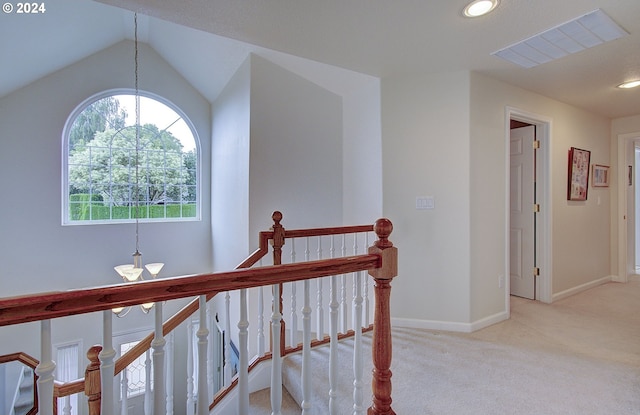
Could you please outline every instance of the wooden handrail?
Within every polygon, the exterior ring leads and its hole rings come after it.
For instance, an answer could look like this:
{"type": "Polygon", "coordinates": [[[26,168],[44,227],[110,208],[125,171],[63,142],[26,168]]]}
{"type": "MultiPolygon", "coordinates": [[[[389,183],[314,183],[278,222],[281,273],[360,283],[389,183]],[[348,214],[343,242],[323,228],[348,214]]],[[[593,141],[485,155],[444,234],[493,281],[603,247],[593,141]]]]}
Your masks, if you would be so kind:
{"type": "Polygon", "coordinates": [[[119,284],[94,288],[45,293],[0,299],[0,326],[5,326],[112,309],[118,307],[124,307],[136,305],[146,302],[155,302],[171,300],[200,295],[207,293],[211,294],[226,291],[263,286],[341,274],[380,267],[381,257],[372,253],[362,255],[274,266],[269,266],[234,270],[226,272],[186,276],[119,284]]]}
{"type": "Polygon", "coordinates": [[[285,230],[284,233],[285,238],[295,238],[319,236],[325,236],[343,234],[370,232],[374,230],[374,225],[358,225],[354,226],[335,227],[323,228],[318,228],[285,230]]]}

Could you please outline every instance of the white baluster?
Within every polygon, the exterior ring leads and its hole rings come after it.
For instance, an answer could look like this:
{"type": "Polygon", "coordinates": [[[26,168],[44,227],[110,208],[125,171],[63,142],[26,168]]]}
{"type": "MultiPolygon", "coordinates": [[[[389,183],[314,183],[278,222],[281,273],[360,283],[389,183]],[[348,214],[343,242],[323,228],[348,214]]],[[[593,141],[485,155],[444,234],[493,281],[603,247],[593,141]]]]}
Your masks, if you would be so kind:
{"type": "Polygon", "coordinates": [[[238,411],[239,414],[248,414],[249,410],[248,363],[248,329],[249,323],[248,318],[247,289],[240,289],[240,320],[238,324],[239,333],[238,337],[239,345],[238,390],[238,398],[239,402],[238,411]]]}
{"type": "Polygon", "coordinates": [[[225,357],[224,372],[224,385],[228,387],[231,383],[232,375],[231,348],[230,341],[231,334],[230,309],[230,293],[226,291],[225,298],[225,334],[224,339],[225,343],[224,350],[225,357]]]}
{"type": "MultiPolygon", "coordinates": [[[[323,296],[323,278],[317,278],[317,331],[316,336],[317,340],[322,340],[324,336],[324,319],[323,296]]],[[[318,236],[318,242],[317,259],[320,260],[322,259],[322,238],[318,236]]]]}
{"type": "MultiPolygon", "coordinates": [[[[333,415],[338,414],[337,397],[337,386],[338,340],[338,314],[339,304],[337,299],[338,283],[338,276],[330,276],[330,349],[329,368],[329,413],[333,415]]],[[[334,239],[331,235],[331,245],[330,250],[331,258],[335,258],[334,239]]]]}
{"type": "Polygon", "coordinates": [[[144,407],[144,415],[151,415],[153,412],[153,402],[151,385],[151,381],[152,376],[151,371],[152,368],[151,363],[151,355],[150,350],[147,350],[145,356],[146,356],[145,363],[145,380],[144,407]]]}
{"type": "Polygon", "coordinates": [[[193,358],[194,343],[193,345],[194,339],[193,324],[190,320],[188,324],[187,353],[187,390],[186,411],[186,415],[193,415],[195,412],[194,385],[194,356],[193,358]]]}
{"type": "Polygon", "coordinates": [[[265,346],[264,323],[264,287],[260,286],[258,294],[258,323],[257,330],[258,356],[263,356],[265,352],[265,346]]]}
{"type": "MultiPolygon", "coordinates": [[[[343,274],[341,277],[341,301],[340,305],[341,309],[341,332],[346,333],[348,329],[348,318],[347,295],[347,275],[343,274]]],[[[347,257],[346,235],[342,234],[342,240],[341,251],[342,257],[347,257]]]]}
{"type": "Polygon", "coordinates": [[[361,293],[362,281],[362,272],[357,272],[354,276],[355,285],[354,298],[353,321],[353,328],[355,333],[354,342],[353,368],[354,372],[354,383],[353,397],[354,401],[353,410],[353,415],[361,415],[365,413],[365,409],[363,403],[363,363],[362,340],[362,297],[361,293]]]}
{"type": "MultiPolygon", "coordinates": [[[[298,344],[297,327],[298,319],[297,315],[296,290],[296,282],[291,282],[291,317],[289,325],[290,325],[290,344],[293,348],[298,344]]],[[[291,239],[291,262],[296,263],[295,239],[291,239]]]]}
{"type": "MultiPolygon", "coordinates": [[[[264,287],[259,287],[258,300],[258,311],[257,334],[257,348],[258,356],[263,356],[265,352],[265,346],[264,323],[264,287]]],[[[259,266],[262,266],[262,257],[259,261],[259,266]]]]}
{"type": "Polygon", "coordinates": [[[167,340],[166,355],[166,360],[165,365],[166,369],[166,383],[165,381],[167,398],[166,401],[166,415],[173,415],[174,411],[173,407],[174,403],[174,362],[173,355],[174,357],[175,336],[174,331],[170,332],[167,340]]]}
{"type": "Polygon", "coordinates": [[[128,387],[127,367],[121,371],[121,411],[120,415],[128,415],[128,393],[129,385],[128,387]]]}
{"type": "Polygon", "coordinates": [[[309,415],[311,408],[310,397],[311,369],[310,365],[311,341],[311,323],[310,284],[309,280],[304,280],[303,285],[303,302],[304,302],[302,310],[303,322],[303,350],[302,355],[303,359],[302,368],[302,386],[303,400],[301,404],[302,415],[309,415]]]}
{"type": "Polygon", "coordinates": [[[272,312],[272,349],[271,387],[271,395],[272,415],[281,415],[282,395],[282,360],[280,346],[280,336],[281,320],[282,316],[279,309],[280,289],[279,284],[274,284],[272,290],[273,294],[272,305],[273,303],[272,312]]]}
{"type": "Polygon", "coordinates": [[[206,309],[207,317],[207,321],[209,333],[212,334],[211,341],[209,341],[207,349],[208,362],[207,369],[207,386],[208,396],[214,396],[215,393],[214,388],[214,372],[215,374],[214,363],[215,360],[214,355],[216,346],[213,335],[215,328],[215,319],[212,315],[211,305],[208,304],[206,309]]]}
{"type": "MultiPolygon", "coordinates": [[[[363,288],[364,310],[364,327],[369,327],[371,323],[370,324],[371,318],[370,320],[371,306],[369,296],[369,284],[370,278],[363,278],[363,288]]],[[[364,246],[367,247],[369,246],[369,234],[367,231],[365,234],[365,242],[364,246]]]]}
{"type": "Polygon", "coordinates": [[[330,315],[330,346],[329,369],[329,413],[332,415],[337,415],[339,411],[337,404],[337,386],[338,340],[338,312],[339,304],[337,300],[337,296],[338,276],[331,276],[330,280],[331,288],[330,315]]]}
{"type": "Polygon", "coordinates": [[[308,237],[306,237],[305,242],[305,249],[304,253],[305,257],[305,261],[308,262],[310,259],[310,238],[308,237]]]}
{"type": "Polygon", "coordinates": [[[37,366],[35,371],[38,376],[38,396],[39,414],[46,415],[53,415],[54,411],[53,405],[54,387],[54,378],[53,374],[56,366],[52,358],[51,327],[51,320],[41,320],[41,357],[40,362],[37,366]]]}
{"type": "Polygon", "coordinates": [[[155,333],[154,338],[151,343],[153,350],[153,371],[154,391],[153,389],[154,414],[158,415],[166,412],[165,373],[165,353],[164,349],[166,342],[163,332],[163,302],[156,302],[154,307],[155,309],[155,333]]]}
{"type": "Polygon", "coordinates": [[[105,310],[103,313],[103,347],[99,355],[99,359],[101,363],[100,367],[101,387],[101,414],[114,414],[114,387],[115,365],[114,360],[116,352],[113,346],[112,335],[112,316],[113,314],[111,310],[105,310]]]}
{"type": "Polygon", "coordinates": [[[207,384],[207,355],[208,337],[209,331],[207,327],[206,300],[206,295],[200,295],[199,300],[199,319],[200,317],[199,328],[197,332],[198,342],[198,385],[197,408],[197,415],[205,415],[209,414],[209,400],[207,384]]]}
{"type": "Polygon", "coordinates": [[[64,400],[63,415],[71,415],[71,409],[72,411],[71,402],[71,397],[68,395],[64,397],[63,402],[64,400]]]}

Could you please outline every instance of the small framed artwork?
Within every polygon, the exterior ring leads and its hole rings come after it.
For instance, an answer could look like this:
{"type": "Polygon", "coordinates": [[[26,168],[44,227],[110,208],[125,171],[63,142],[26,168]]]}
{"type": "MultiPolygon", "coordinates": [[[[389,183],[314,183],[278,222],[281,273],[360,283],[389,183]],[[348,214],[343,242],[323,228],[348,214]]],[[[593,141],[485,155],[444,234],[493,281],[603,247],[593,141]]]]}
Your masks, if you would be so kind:
{"type": "Polygon", "coordinates": [[[592,182],[593,187],[609,187],[609,166],[594,164],[592,167],[592,182]]]}
{"type": "Polygon", "coordinates": [[[575,201],[583,201],[587,200],[589,174],[590,160],[590,151],[571,147],[569,151],[568,174],[568,200],[575,201]]]}

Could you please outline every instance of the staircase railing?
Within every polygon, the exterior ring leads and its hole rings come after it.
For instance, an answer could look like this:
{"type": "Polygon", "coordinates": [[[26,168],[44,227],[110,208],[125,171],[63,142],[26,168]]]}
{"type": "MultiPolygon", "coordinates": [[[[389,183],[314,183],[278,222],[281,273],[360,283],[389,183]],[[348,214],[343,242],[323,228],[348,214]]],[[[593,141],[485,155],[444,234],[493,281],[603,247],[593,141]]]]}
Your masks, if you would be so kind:
{"type": "MultiPolygon", "coordinates": [[[[84,391],[88,398],[89,414],[113,413],[113,376],[122,371],[135,359],[151,347],[154,354],[154,413],[164,413],[164,389],[163,368],[165,336],[195,312],[200,311],[201,328],[198,332],[200,358],[206,362],[206,302],[217,294],[235,290],[241,290],[241,301],[246,302],[246,289],[271,286],[276,295],[271,320],[272,352],[264,354],[273,358],[272,369],[274,385],[283,383],[278,378],[280,359],[285,353],[303,350],[303,354],[311,350],[308,285],[309,279],[331,276],[331,293],[336,296],[338,276],[366,271],[373,277],[375,299],[372,350],[374,368],[372,386],[373,401],[368,414],[391,414],[391,338],[389,308],[390,282],[397,273],[397,251],[388,239],[393,226],[387,219],[379,219],[375,225],[286,231],[280,224],[281,214],[277,211],[273,217],[275,222],[272,230],[260,233],[259,248],[233,271],[218,273],[168,278],[131,284],[122,284],[71,291],[47,293],[0,299],[0,327],[36,321],[41,321],[41,360],[37,367],[39,414],[56,414],[55,398],[84,391]],[[84,378],[64,384],[56,383],[53,377],[54,365],[51,349],[51,319],[99,311],[103,313],[103,345],[91,348],[87,354],[90,362],[84,378]],[[320,235],[339,235],[352,232],[365,232],[374,229],[379,239],[365,253],[337,258],[322,259],[320,247],[317,260],[311,260],[307,249],[304,262],[295,262],[295,252],[292,250],[292,263],[282,264],[282,248],[287,238],[307,238],[320,235]],[[115,362],[111,336],[112,308],[126,307],[150,302],[155,302],[156,330],[115,362]],[[305,286],[305,304],[303,308],[303,341],[300,345],[291,340],[289,347],[285,344],[281,290],[282,284],[301,280],[305,286]],[[164,324],[162,318],[162,301],[198,296],[164,324]],[[274,248],[274,265],[250,268],[268,253],[269,240],[274,248]]],[[[247,379],[248,366],[247,355],[241,355],[239,372],[233,383],[237,383],[241,395],[238,413],[245,413],[248,398],[247,379]]],[[[219,393],[211,406],[206,391],[206,374],[199,377],[198,414],[207,413],[226,392],[219,393]]],[[[326,337],[319,321],[315,343],[337,339],[337,299],[333,296],[331,304],[331,333],[326,337]]],[[[241,349],[246,349],[246,316],[242,316],[239,324],[241,349]]],[[[360,284],[354,283],[354,294],[361,308],[360,284]]],[[[359,321],[352,331],[357,339],[362,332],[362,325],[359,321]]],[[[271,397],[276,400],[274,413],[278,413],[278,401],[281,397],[276,390],[271,397]]],[[[298,331],[292,328],[292,340],[296,337],[298,331]]],[[[303,415],[307,409],[302,402],[303,415]]]]}

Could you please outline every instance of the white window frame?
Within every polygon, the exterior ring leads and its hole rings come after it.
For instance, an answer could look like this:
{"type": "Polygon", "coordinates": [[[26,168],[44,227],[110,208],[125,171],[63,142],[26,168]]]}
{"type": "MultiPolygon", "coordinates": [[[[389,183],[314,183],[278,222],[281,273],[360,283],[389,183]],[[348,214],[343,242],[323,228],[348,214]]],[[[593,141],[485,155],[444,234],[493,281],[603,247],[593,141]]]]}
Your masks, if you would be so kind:
{"type": "MultiPolygon", "coordinates": [[[[68,175],[69,161],[69,137],[73,124],[78,116],[91,104],[107,97],[119,95],[134,95],[136,90],[128,88],[118,88],[104,91],[87,98],[72,111],[65,124],[62,136],[62,162],[61,199],[62,203],[61,210],[61,222],[63,226],[91,225],[125,223],[133,223],[136,219],[117,219],[101,220],[71,221],[69,215],[69,179],[68,175]]],[[[140,218],[139,222],[185,222],[201,221],[202,213],[202,154],[200,140],[194,125],[184,112],[175,104],[163,97],[147,91],[138,91],[139,96],[155,100],[165,105],[177,113],[187,125],[191,131],[195,142],[196,156],[196,215],[191,217],[140,218]]]]}

